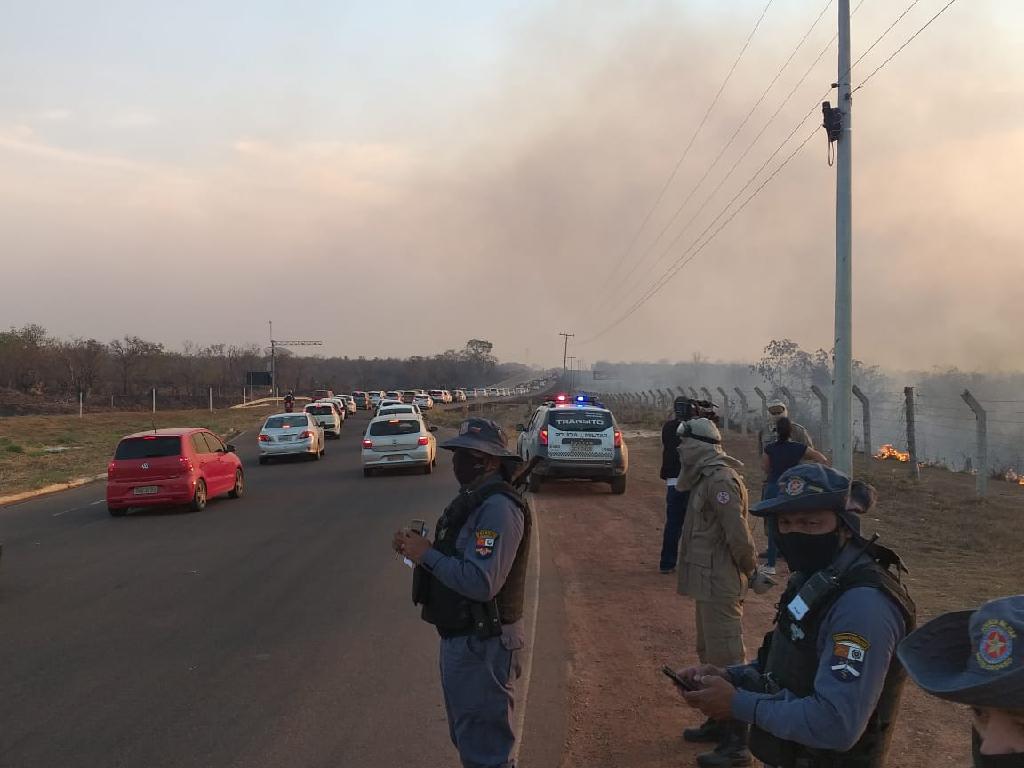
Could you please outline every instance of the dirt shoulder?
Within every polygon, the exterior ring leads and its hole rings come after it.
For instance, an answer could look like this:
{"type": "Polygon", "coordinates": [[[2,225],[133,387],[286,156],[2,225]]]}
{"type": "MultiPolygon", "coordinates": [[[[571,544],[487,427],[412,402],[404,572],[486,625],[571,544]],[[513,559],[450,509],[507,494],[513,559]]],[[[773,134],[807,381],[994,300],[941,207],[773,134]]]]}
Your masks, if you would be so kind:
{"type": "Polygon", "coordinates": [[[119,438],[125,435],[153,428],[188,426],[205,427],[227,439],[245,429],[257,428],[271,409],[226,409],[213,411],[205,410],[170,411],[153,413],[128,412],[75,415],[18,416],[0,418],[0,496],[12,495],[103,473],[119,438]]]}
{"type": "MultiPolygon", "coordinates": [[[[538,498],[546,538],[565,589],[570,661],[568,731],[562,768],[639,768],[690,764],[703,748],[684,743],[681,728],[698,723],[700,714],[687,708],[659,672],[661,665],[694,662],[693,602],[676,594],[676,578],[657,573],[666,491],[658,476],[660,445],[656,437],[635,437],[631,442],[630,486],[625,497],[611,496],[603,483],[546,484],[538,498]]],[[[922,621],[946,610],[970,606],[992,596],[1024,591],[1024,574],[1019,566],[1019,553],[1024,547],[1024,526],[1020,525],[1024,488],[994,483],[993,497],[983,503],[973,500],[973,477],[925,468],[920,484],[906,480],[906,466],[870,460],[858,468],[858,474],[874,482],[883,496],[877,514],[865,522],[865,532],[876,531],[904,556],[911,570],[909,582],[922,621]]],[[[908,683],[888,765],[910,768],[969,764],[969,728],[965,710],[927,697],[908,683]]],[[[753,655],[773,616],[777,591],[763,597],[751,595],[746,603],[744,624],[748,654],[753,655]]],[[[754,438],[729,434],[726,448],[747,464],[745,476],[754,496],[761,487],[754,438]]],[[[753,530],[759,547],[765,543],[759,524],[753,530]]]]}

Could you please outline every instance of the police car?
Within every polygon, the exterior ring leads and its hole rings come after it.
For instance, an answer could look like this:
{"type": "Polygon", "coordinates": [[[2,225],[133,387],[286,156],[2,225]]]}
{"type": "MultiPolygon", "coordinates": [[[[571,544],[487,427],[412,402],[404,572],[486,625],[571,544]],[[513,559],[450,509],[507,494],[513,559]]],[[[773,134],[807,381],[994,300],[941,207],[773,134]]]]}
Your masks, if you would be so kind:
{"type": "Polygon", "coordinates": [[[529,491],[538,492],[542,483],[548,480],[567,478],[609,482],[613,494],[625,493],[628,464],[628,450],[611,411],[592,398],[582,394],[572,396],[561,394],[536,409],[528,423],[518,425],[518,453],[525,462],[537,456],[540,461],[531,472],[529,480],[529,491]]]}

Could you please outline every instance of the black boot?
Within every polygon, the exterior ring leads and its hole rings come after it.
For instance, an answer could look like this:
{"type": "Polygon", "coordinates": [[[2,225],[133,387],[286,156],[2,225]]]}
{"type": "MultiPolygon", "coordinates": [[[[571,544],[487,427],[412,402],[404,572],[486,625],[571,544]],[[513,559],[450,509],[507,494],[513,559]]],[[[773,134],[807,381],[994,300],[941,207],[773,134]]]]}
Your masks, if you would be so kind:
{"type": "Polygon", "coordinates": [[[721,722],[709,718],[697,728],[688,728],[683,731],[683,737],[685,741],[693,743],[716,743],[721,741],[724,737],[724,733],[721,722]]]}
{"type": "Polygon", "coordinates": [[[749,729],[746,724],[736,721],[726,721],[721,723],[724,735],[722,739],[713,752],[706,753],[698,756],[697,763],[700,768],[740,768],[752,765],[752,757],[747,747],[748,733],[749,729]]]}

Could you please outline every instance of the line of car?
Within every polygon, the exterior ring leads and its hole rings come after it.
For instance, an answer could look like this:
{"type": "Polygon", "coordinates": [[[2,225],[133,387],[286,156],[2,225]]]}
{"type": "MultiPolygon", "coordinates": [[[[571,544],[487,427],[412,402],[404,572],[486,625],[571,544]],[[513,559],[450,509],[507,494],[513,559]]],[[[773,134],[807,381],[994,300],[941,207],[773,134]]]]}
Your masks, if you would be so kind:
{"type": "MultiPolygon", "coordinates": [[[[475,389],[471,390],[429,390],[356,391],[347,395],[336,395],[330,390],[314,391],[315,399],[299,411],[268,415],[257,436],[260,465],[278,457],[302,455],[316,461],[325,455],[327,438],[339,439],[346,419],[361,409],[374,411],[361,440],[361,462],[366,478],[383,471],[414,467],[429,475],[437,463],[436,427],[428,425],[423,414],[439,403],[453,403],[479,396],[502,396],[508,388],[475,389]]],[[[205,428],[185,427],[147,431],[125,436],[118,443],[108,465],[106,498],[109,514],[120,518],[131,508],[188,504],[195,512],[204,509],[210,499],[224,494],[237,499],[245,493],[245,473],[235,447],[205,428]]],[[[552,459],[558,452],[545,444],[552,459]]],[[[601,453],[600,449],[591,451],[594,457],[601,453]]],[[[520,447],[528,443],[520,436],[520,447]]],[[[524,425],[524,435],[532,434],[524,425]]],[[[622,437],[616,430],[616,442],[622,437]]]]}

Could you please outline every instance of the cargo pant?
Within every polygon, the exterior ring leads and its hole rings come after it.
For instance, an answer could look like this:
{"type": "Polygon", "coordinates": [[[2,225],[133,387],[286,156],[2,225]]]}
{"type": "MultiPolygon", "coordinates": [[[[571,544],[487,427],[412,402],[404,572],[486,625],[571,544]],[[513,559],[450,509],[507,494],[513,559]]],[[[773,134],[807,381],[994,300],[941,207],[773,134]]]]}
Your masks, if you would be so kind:
{"type": "Polygon", "coordinates": [[[506,636],[482,639],[470,635],[442,639],[440,653],[441,680],[452,742],[458,751],[463,768],[516,768],[513,759],[515,747],[513,716],[515,701],[514,683],[521,674],[520,659],[521,640],[506,636]]]}
{"type": "Polygon", "coordinates": [[[746,663],[746,655],[742,626],[743,604],[742,598],[733,600],[695,601],[697,644],[698,657],[701,663],[722,667],[746,663]]]}

